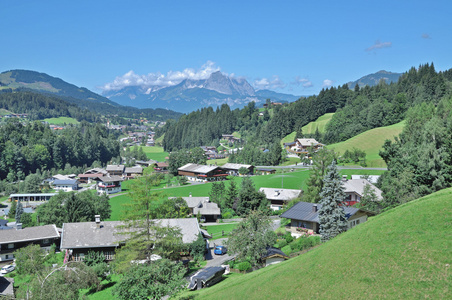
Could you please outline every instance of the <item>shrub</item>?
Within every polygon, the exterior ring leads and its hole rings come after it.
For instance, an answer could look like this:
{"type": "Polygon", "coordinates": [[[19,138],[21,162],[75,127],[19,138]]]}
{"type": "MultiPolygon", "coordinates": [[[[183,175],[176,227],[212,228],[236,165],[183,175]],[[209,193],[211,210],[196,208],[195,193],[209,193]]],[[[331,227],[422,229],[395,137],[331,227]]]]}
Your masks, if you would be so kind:
{"type": "Polygon", "coordinates": [[[284,239],[280,240],[278,240],[278,248],[280,248],[280,249],[284,247],[288,244],[286,240],[284,239]]]}
{"type": "Polygon", "coordinates": [[[283,253],[284,252],[286,255],[290,255],[292,252],[291,246],[289,245],[286,246],[281,249],[283,253]]]}
{"type": "Polygon", "coordinates": [[[246,262],[242,262],[237,265],[237,268],[241,271],[246,271],[250,269],[251,268],[251,264],[249,262],[245,261],[246,262]]]}
{"type": "Polygon", "coordinates": [[[287,243],[290,244],[294,239],[291,235],[291,233],[287,233],[284,237],[287,243]]]}
{"type": "Polygon", "coordinates": [[[275,232],[276,233],[278,237],[284,236],[286,233],[286,231],[284,227],[280,227],[276,229],[275,232]]]}

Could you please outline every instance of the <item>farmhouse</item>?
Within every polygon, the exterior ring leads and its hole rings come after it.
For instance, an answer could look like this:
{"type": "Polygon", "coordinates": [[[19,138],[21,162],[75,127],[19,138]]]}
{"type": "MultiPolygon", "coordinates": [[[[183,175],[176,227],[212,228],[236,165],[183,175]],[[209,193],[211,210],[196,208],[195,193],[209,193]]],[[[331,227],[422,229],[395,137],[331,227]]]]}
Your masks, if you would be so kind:
{"type": "MultiPolygon", "coordinates": [[[[119,247],[129,238],[119,226],[125,224],[120,221],[100,221],[100,216],[96,214],[95,222],[63,223],[60,249],[67,250],[68,260],[79,261],[83,261],[86,254],[90,251],[102,252],[107,260],[113,260],[115,255],[115,250],[119,247]]],[[[167,219],[155,220],[156,224],[165,227],[169,226],[179,228],[181,231],[183,243],[188,244],[196,240],[201,232],[196,218],[186,218],[184,219],[167,219]]]]}
{"type": "Polygon", "coordinates": [[[107,165],[106,172],[107,170],[108,175],[113,176],[113,175],[118,176],[122,176],[124,172],[125,166],[123,165],[107,165]]]}
{"type": "Polygon", "coordinates": [[[17,224],[17,229],[4,230],[0,230],[0,261],[9,261],[14,259],[13,252],[23,247],[25,247],[31,244],[36,244],[49,251],[51,245],[59,242],[60,235],[55,225],[49,225],[30,227],[22,229],[21,224],[17,224]]]}
{"type": "Polygon", "coordinates": [[[302,191],[302,190],[293,189],[271,188],[260,188],[259,191],[264,193],[267,199],[269,200],[270,204],[270,208],[273,210],[278,210],[282,209],[282,207],[290,201],[297,198],[301,195],[302,191]]]}
{"type": "MultiPolygon", "coordinates": [[[[319,203],[299,202],[279,216],[282,218],[286,218],[291,220],[290,227],[290,231],[296,233],[297,228],[304,228],[313,233],[319,233],[319,220],[318,211],[323,205],[319,203]]],[[[358,208],[350,207],[345,206],[347,207],[343,207],[344,211],[347,221],[348,229],[366,221],[367,221],[368,216],[374,215],[371,213],[358,208]]]]}
{"type": "Polygon", "coordinates": [[[254,166],[245,164],[227,163],[222,166],[222,169],[228,173],[228,174],[237,176],[238,174],[239,176],[239,169],[243,168],[248,170],[246,174],[240,174],[243,175],[254,174],[254,166]]]}
{"type": "Polygon", "coordinates": [[[142,175],[143,173],[143,168],[139,166],[134,166],[136,167],[126,167],[124,173],[126,178],[134,178],[142,175]]]}
{"type": "Polygon", "coordinates": [[[307,138],[300,138],[296,140],[295,141],[295,145],[291,145],[291,150],[296,153],[302,153],[306,154],[310,151],[311,147],[314,153],[315,152],[322,148],[324,145],[315,140],[316,139],[311,138],[305,139],[307,138]]]}
{"type": "Polygon", "coordinates": [[[190,163],[185,165],[178,169],[178,175],[182,176],[186,176],[188,180],[193,181],[205,182],[210,181],[214,181],[223,179],[229,175],[224,172],[222,168],[214,165],[202,165],[190,163]]]}

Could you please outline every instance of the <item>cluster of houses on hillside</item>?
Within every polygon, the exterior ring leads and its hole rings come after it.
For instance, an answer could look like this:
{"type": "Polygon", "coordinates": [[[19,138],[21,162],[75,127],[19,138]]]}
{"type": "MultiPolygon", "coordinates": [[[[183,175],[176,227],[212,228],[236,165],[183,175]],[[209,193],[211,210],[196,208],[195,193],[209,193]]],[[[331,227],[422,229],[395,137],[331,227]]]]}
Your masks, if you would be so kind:
{"type": "Polygon", "coordinates": [[[312,138],[299,138],[292,142],[288,143],[284,143],[284,146],[286,150],[290,153],[294,153],[300,155],[305,155],[314,152],[318,151],[318,150],[323,148],[325,145],[319,142],[312,138]]]}

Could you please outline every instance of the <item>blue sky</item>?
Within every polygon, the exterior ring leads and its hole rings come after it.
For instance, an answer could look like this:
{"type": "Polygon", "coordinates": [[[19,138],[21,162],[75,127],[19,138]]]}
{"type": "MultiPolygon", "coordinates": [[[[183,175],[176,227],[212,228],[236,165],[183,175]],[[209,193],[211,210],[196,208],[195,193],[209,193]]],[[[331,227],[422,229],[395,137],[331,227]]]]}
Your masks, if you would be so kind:
{"type": "Polygon", "coordinates": [[[158,84],[171,85],[185,78],[204,78],[217,69],[234,76],[245,78],[258,89],[265,88],[298,95],[316,94],[325,86],[337,86],[381,70],[404,72],[413,66],[433,62],[438,71],[452,68],[451,58],[452,48],[450,13],[452,9],[452,1],[216,1],[1,1],[0,18],[1,37],[0,52],[0,71],[15,69],[27,69],[43,72],[97,92],[135,84],[152,85],[158,84]]]}

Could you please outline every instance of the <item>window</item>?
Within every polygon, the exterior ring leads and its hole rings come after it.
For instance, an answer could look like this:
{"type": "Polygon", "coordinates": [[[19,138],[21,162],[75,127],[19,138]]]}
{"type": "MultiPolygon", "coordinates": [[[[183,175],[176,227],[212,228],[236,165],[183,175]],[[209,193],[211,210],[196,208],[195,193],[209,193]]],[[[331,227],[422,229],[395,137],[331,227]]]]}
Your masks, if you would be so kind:
{"type": "Polygon", "coordinates": [[[9,255],[5,255],[5,259],[9,259],[9,255]]]}
{"type": "Polygon", "coordinates": [[[50,239],[45,239],[41,241],[41,244],[45,245],[46,244],[50,244],[50,239]]]}
{"type": "Polygon", "coordinates": [[[8,249],[13,249],[14,248],[14,244],[12,243],[10,244],[8,244],[8,249]]]}
{"type": "Polygon", "coordinates": [[[356,224],[360,224],[360,220],[358,220],[360,219],[356,220],[356,224]]]}

